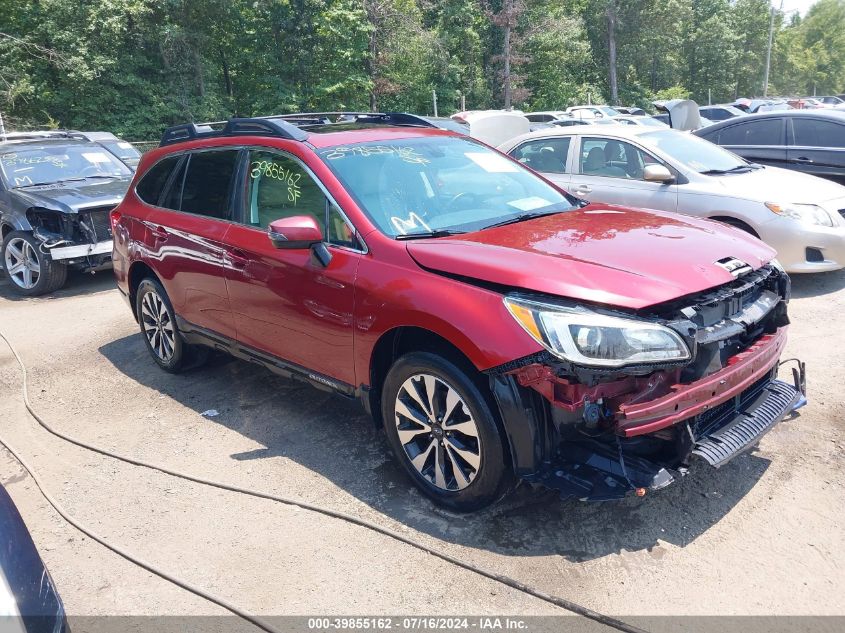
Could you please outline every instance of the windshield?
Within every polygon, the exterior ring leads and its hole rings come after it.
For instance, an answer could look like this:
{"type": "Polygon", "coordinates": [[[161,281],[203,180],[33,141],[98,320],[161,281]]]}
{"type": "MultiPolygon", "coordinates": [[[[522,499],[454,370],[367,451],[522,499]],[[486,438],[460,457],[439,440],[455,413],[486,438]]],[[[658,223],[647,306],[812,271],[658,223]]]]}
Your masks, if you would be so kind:
{"type": "Polygon", "coordinates": [[[75,144],[73,145],[55,145],[36,147],[27,147],[0,154],[0,167],[10,187],[15,188],[43,184],[50,184],[70,180],[77,180],[94,177],[112,177],[130,175],[132,171],[118,159],[103,148],[95,144],[75,144]]]}
{"type": "Polygon", "coordinates": [[[544,181],[527,169],[489,148],[467,138],[439,136],[366,143],[322,149],[317,152],[380,230],[389,236],[423,234],[441,231],[472,231],[528,214],[540,214],[575,209],[575,201],[544,181]]]}
{"type": "Polygon", "coordinates": [[[99,141],[99,143],[105,147],[116,156],[123,160],[140,158],[140,153],[128,142],[116,140],[99,141]]]}
{"type": "Polygon", "coordinates": [[[607,116],[613,117],[614,116],[619,116],[620,112],[608,106],[598,106],[597,109],[607,116]]]}
{"type": "Polygon", "coordinates": [[[699,137],[670,130],[643,133],[640,138],[666,153],[671,158],[687,167],[700,173],[711,172],[721,172],[749,166],[746,161],[722,148],[699,137]]]}
{"type": "Polygon", "coordinates": [[[665,123],[650,116],[642,116],[638,118],[639,123],[644,126],[653,127],[657,128],[664,129],[669,126],[665,123]]]}
{"type": "Polygon", "coordinates": [[[724,110],[726,110],[734,116],[745,116],[746,112],[734,106],[727,105],[729,106],[722,106],[724,110]]]}
{"type": "Polygon", "coordinates": [[[456,132],[460,134],[467,135],[469,134],[469,126],[470,125],[446,118],[439,118],[435,119],[431,119],[438,128],[456,132]]]}

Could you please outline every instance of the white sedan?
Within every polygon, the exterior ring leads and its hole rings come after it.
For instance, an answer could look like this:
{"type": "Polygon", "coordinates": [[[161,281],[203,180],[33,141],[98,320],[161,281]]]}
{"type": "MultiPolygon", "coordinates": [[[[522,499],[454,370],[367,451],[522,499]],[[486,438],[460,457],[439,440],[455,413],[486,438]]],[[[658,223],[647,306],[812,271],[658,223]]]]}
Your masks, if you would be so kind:
{"type": "Polygon", "coordinates": [[[833,271],[845,267],[845,187],[830,181],[796,172],[753,164],[703,139],[673,130],[636,126],[593,126],[556,129],[545,129],[508,140],[498,148],[575,195],[591,201],[679,212],[720,221],[751,233],[775,248],[780,262],[789,273],[833,271]]]}

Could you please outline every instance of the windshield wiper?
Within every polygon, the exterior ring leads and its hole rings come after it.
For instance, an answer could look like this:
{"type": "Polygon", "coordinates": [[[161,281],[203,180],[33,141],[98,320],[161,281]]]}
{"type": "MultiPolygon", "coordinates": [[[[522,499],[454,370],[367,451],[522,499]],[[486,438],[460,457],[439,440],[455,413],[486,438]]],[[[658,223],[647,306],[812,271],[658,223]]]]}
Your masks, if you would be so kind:
{"type": "Polygon", "coordinates": [[[482,230],[504,226],[517,223],[536,218],[562,213],[571,209],[561,209],[559,210],[549,211],[531,212],[523,213],[511,218],[485,226],[482,230]]]}
{"type": "Polygon", "coordinates": [[[68,182],[77,182],[92,178],[115,178],[119,175],[112,175],[98,174],[89,176],[65,178],[52,181],[33,183],[14,187],[15,189],[41,186],[61,184],[68,182]]]}
{"type": "Polygon", "coordinates": [[[447,229],[441,229],[439,230],[435,230],[424,232],[406,234],[402,234],[395,236],[395,240],[408,240],[428,238],[436,238],[465,234],[467,232],[447,229]]]}
{"type": "Polygon", "coordinates": [[[734,173],[741,173],[753,170],[757,168],[749,164],[743,165],[738,165],[732,168],[726,170],[718,169],[712,169],[699,172],[704,175],[724,175],[734,173]]]}

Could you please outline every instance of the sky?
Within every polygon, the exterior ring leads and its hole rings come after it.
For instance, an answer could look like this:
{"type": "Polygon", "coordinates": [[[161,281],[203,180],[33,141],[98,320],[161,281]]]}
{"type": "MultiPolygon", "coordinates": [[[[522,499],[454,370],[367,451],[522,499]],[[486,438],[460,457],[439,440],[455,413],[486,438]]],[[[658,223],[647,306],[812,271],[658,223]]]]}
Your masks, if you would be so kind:
{"type": "MultiPolygon", "coordinates": [[[[784,11],[798,10],[802,16],[806,14],[808,10],[817,0],[783,0],[783,7],[784,11]]],[[[780,4],[781,0],[772,0],[772,5],[776,8],[780,8],[780,4]]]]}

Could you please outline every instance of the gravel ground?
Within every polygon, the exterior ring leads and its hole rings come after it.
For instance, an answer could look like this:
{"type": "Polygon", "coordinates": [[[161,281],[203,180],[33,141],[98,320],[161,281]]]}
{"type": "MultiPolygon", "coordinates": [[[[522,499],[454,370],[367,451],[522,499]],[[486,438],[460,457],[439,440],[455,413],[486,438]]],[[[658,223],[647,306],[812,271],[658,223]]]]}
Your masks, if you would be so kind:
{"type": "MultiPolygon", "coordinates": [[[[592,504],[559,501],[552,495],[519,494],[504,504],[468,517],[440,511],[417,494],[389,458],[386,443],[357,404],[281,379],[251,364],[217,357],[208,367],[175,377],[159,370],[148,357],[135,324],[108,275],[72,276],[66,288],[47,298],[20,299],[0,282],[0,329],[12,340],[30,369],[31,396],[38,411],[57,427],[83,440],[199,475],[317,503],[388,526],[459,557],[605,613],[623,616],[682,615],[845,615],[845,494],[845,411],[843,345],[845,337],[845,272],[794,278],[791,337],[786,354],[807,360],[810,405],[767,435],[755,453],[743,455],[718,471],[701,468],[670,489],[618,503],[592,504]],[[220,411],[213,419],[200,415],[211,408],[220,411]]],[[[26,456],[67,510],[97,531],[148,560],[254,612],[264,614],[562,614],[556,607],[458,568],[381,535],[310,512],[197,485],[80,449],[47,433],[26,413],[20,398],[20,372],[8,349],[0,346],[0,434],[26,456]]],[[[0,448],[0,479],[17,503],[71,615],[219,614],[224,611],[138,568],[80,534],[53,511],[12,457],[0,448]]]]}

